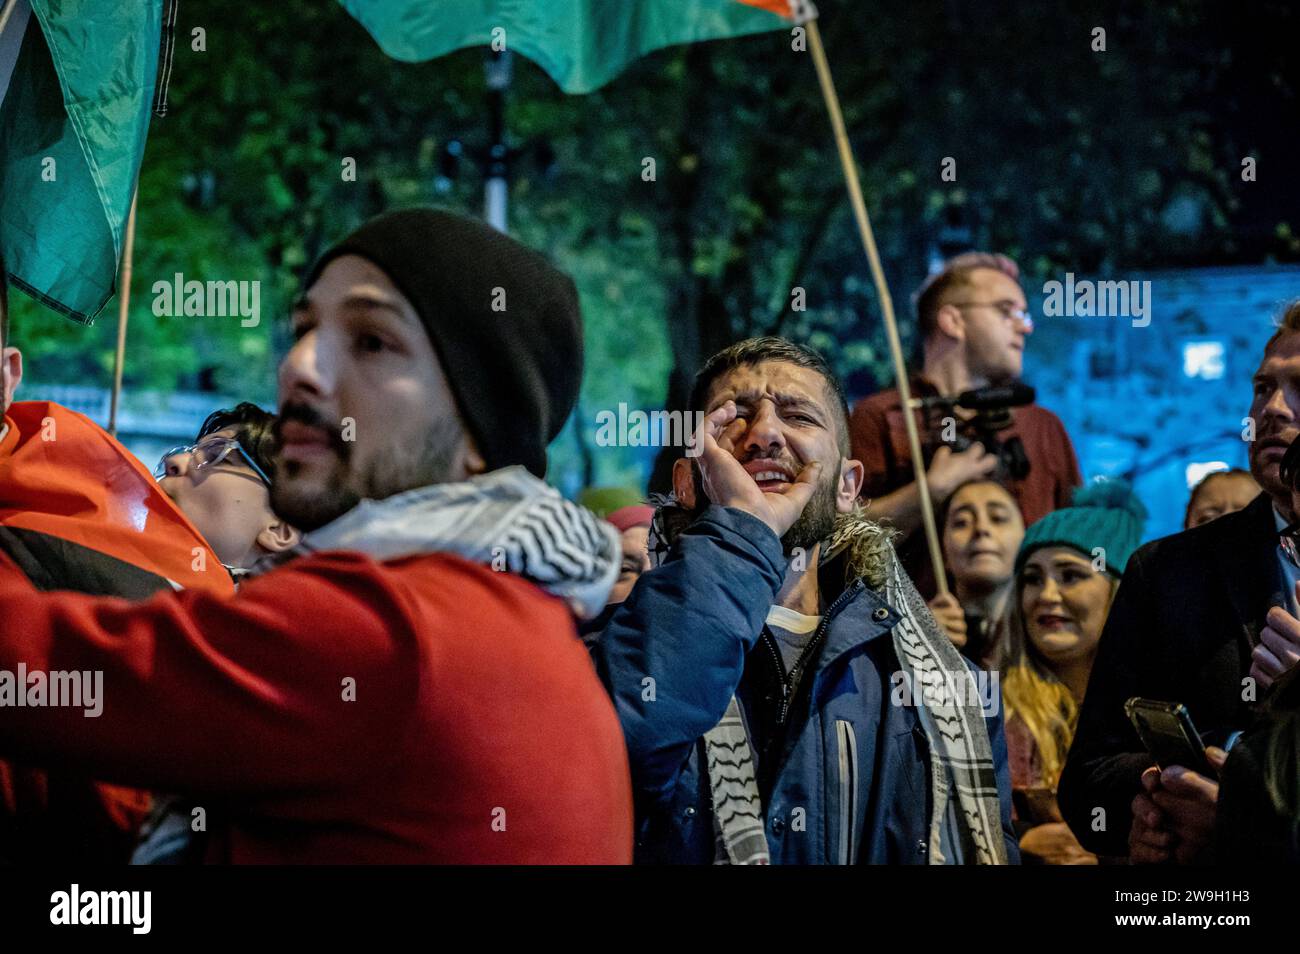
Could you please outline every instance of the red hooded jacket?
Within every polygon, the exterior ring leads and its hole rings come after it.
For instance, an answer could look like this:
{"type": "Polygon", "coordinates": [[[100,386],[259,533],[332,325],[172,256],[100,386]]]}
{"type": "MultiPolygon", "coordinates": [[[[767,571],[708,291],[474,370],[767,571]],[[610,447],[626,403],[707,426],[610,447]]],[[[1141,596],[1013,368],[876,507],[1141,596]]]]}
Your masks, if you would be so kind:
{"type": "MultiPolygon", "coordinates": [[[[40,589],[142,597],[178,586],[220,593],[232,593],[230,577],[193,525],[158,486],[146,469],[119,443],[86,417],[47,401],[11,404],[0,443],[0,551],[40,589]]],[[[0,761],[0,860],[15,864],[33,860],[108,863],[127,861],[150,803],[147,792],[93,782],[80,771],[53,774],[0,761]]]]}
{"type": "Polygon", "coordinates": [[[363,555],[335,551],[306,557],[244,584],[234,598],[193,591],[160,594],[144,602],[36,592],[21,575],[0,573],[0,669],[102,671],[104,712],[95,719],[72,707],[0,708],[0,752],[157,790],[184,793],[209,819],[209,861],[303,863],[374,862],[611,864],[631,861],[633,818],[628,764],[619,722],[580,642],[566,604],[522,578],[442,553],[378,563],[363,555]]]}

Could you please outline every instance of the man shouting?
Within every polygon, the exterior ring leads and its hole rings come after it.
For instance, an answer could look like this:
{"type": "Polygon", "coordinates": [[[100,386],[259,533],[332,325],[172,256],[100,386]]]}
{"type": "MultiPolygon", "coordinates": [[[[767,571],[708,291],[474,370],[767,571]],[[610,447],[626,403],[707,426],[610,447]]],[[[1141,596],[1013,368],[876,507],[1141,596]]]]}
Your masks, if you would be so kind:
{"type": "Polygon", "coordinates": [[[809,349],[774,337],[741,342],[712,357],[697,376],[689,410],[706,412],[699,457],[679,459],[674,470],[674,505],[661,508],[652,545],[661,564],[643,575],[600,639],[595,654],[626,734],[637,804],[638,861],[677,863],[1002,863],[1017,856],[1010,824],[1010,786],[996,685],[984,693],[907,578],[885,533],[856,512],[863,465],[849,458],[845,398],[823,358],[809,349]]]}

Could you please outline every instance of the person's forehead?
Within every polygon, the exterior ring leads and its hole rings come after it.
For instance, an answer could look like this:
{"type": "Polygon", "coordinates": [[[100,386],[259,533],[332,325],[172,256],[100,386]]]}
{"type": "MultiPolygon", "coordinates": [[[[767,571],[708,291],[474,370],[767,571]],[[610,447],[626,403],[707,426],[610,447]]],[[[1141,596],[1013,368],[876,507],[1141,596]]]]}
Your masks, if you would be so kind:
{"type": "Polygon", "coordinates": [[[1006,300],[1020,303],[1024,303],[1024,294],[1018,282],[1002,272],[991,268],[977,268],[968,275],[969,286],[987,295],[989,300],[996,301],[1006,300]]]}
{"type": "Polygon", "coordinates": [[[1253,498],[1258,492],[1258,486],[1254,480],[1247,475],[1233,475],[1220,478],[1211,482],[1207,488],[1208,492],[1207,497],[1216,503],[1241,501],[1253,498]]]}
{"type": "Polygon", "coordinates": [[[327,306],[338,307],[347,305],[370,306],[390,311],[409,322],[419,324],[419,319],[412,304],[384,271],[368,259],[355,255],[343,255],[328,263],[300,300],[318,308],[327,306]]]}
{"type": "Polygon", "coordinates": [[[1300,369],[1300,333],[1293,332],[1285,334],[1272,345],[1261,361],[1257,374],[1271,374],[1294,373],[1300,369]]]}
{"type": "Polygon", "coordinates": [[[827,404],[826,382],[818,372],[786,361],[771,360],[752,365],[745,365],[728,370],[715,379],[710,389],[708,405],[712,407],[729,398],[744,396],[792,397],[805,399],[822,406],[827,404]]]}
{"type": "Polygon", "coordinates": [[[620,537],[624,551],[635,551],[644,548],[648,540],[649,528],[644,526],[633,526],[621,532],[620,537]]]}
{"type": "Polygon", "coordinates": [[[953,498],[953,509],[965,506],[1001,504],[1011,508],[1015,508],[1015,503],[1008,491],[996,484],[990,483],[974,483],[961,488],[953,498]]]}
{"type": "Polygon", "coordinates": [[[1028,559],[1027,563],[1048,567],[1060,563],[1074,563],[1086,566],[1091,565],[1088,559],[1070,547],[1053,546],[1051,547],[1044,547],[1034,551],[1028,559]]]}
{"type": "Polygon", "coordinates": [[[218,429],[207,434],[201,438],[201,442],[211,441],[217,439],[238,439],[239,435],[238,428],[231,426],[218,429]]]}

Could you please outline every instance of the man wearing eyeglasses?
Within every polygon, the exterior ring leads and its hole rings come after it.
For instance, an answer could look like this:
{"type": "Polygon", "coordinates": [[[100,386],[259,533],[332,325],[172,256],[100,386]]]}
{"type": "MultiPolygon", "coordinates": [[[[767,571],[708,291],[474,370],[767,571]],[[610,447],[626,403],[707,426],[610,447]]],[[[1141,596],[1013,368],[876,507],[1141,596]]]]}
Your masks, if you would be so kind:
{"type": "MultiPolygon", "coordinates": [[[[955,256],[925,282],[915,296],[922,363],[910,380],[913,399],[956,395],[975,389],[1014,382],[1021,377],[1024,351],[1033,327],[1016,264],[1006,256],[975,252],[955,256]]],[[[932,499],[937,509],[962,483],[994,475],[1009,487],[1021,510],[1026,526],[1067,503],[1073,488],[1082,483],[1075,452],[1061,421],[1048,410],[1032,404],[1011,409],[1011,425],[997,434],[1002,443],[1019,439],[1030,467],[1022,478],[999,472],[999,459],[977,441],[961,451],[952,446],[956,437],[967,436],[971,413],[956,408],[951,428],[916,411],[932,499]]],[[[920,506],[899,394],[895,387],[860,400],[851,417],[852,454],[866,469],[862,494],[872,518],[889,522],[904,535],[897,552],[925,598],[935,594],[935,583],[921,528],[920,506]]]]}
{"type": "Polygon", "coordinates": [[[297,529],[275,513],[271,505],[271,479],[275,416],[247,401],[235,407],[214,412],[203,423],[193,444],[173,449],[164,454],[154,474],[162,490],[173,500],[209,543],[225,567],[237,581],[260,559],[271,554],[282,553],[296,545],[301,536],[297,529]]]}

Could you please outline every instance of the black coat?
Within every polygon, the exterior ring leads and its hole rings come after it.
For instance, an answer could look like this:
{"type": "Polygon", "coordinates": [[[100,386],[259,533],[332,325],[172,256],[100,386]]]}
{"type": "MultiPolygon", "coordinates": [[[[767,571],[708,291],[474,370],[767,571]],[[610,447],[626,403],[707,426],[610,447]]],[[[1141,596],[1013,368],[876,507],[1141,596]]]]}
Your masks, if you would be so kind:
{"type": "Polygon", "coordinates": [[[1062,813],[1083,846],[1101,855],[1127,855],[1132,801],[1140,790],[1140,775],[1152,762],[1124,713],[1124,702],[1134,696],[1186,704],[1198,732],[1211,743],[1221,745],[1231,731],[1248,729],[1258,707],[1244,683],[1268,608],[1286,604],[1276,553],[1278,539],[1270,497],[1262,493],[1244,510],[1218,518],[1208,524],[1143,545],[1129,561],[1106,623],[1059,790],[1062,813]]]}

